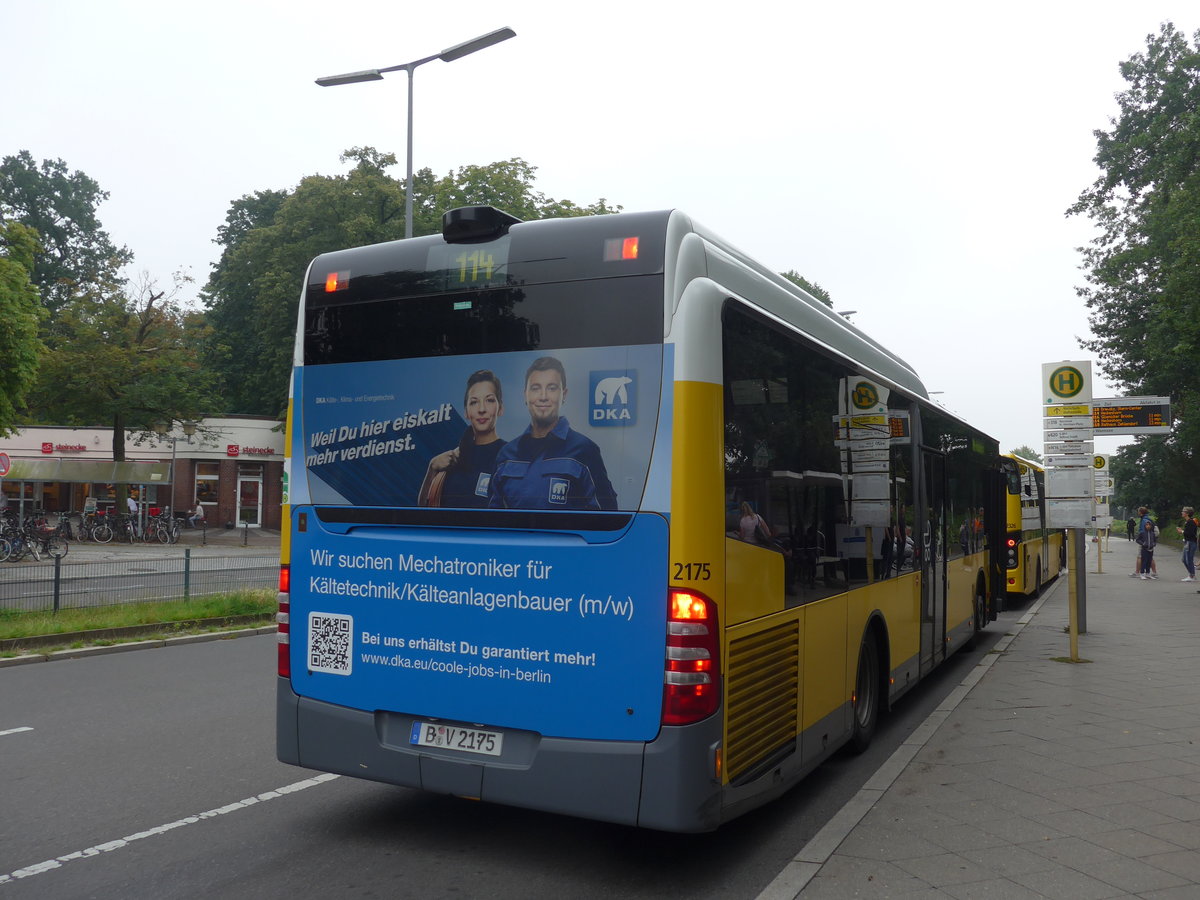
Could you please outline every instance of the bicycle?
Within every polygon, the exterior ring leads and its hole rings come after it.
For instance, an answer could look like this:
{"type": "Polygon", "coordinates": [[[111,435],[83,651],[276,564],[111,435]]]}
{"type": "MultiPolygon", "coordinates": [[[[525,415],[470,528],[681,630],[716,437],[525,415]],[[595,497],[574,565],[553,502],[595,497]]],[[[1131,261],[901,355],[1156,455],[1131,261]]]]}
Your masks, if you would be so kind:
{"type": "Polygon", "coordinates": [[[119,514],[115,525],[111,526],[114,535],[120,542],[133,544],[140,540],[134,517],[127,515],[119,514]]]}
{"type": "Polygon", "coordinates": [[[88,527],[91,539],[97,542],[106,544],[112,541],[114,534],[114,530],[109,521],[109,515],[93,514],[89,519],[88,527]]]}
{"type": "Polygon", "coordinates": [[[6,558],[10,562],[19,562],[27,555],[33,556],[34,561],[41,561],[41,553],[36,541],[30,539],[25,529],[19,529],[14,532],[6,531],[4,538],[5,542],[10,546],[6,558]]]}
{"type": "Polygon", "coordinates": [[[141,540],[146,543],[169,543],[169,536],[165,523],[157,516],[149,516],[141,533],[141,540]]]}
{"type": "Polygon", "coordinates": [[[48,556],[58,559],[66,556],[69,550],[69,542],[65,535],[66,530],[61,523],[54,528],[34,528],[31,533],[32,542],[37,545],[40,552],[48,556]]]}

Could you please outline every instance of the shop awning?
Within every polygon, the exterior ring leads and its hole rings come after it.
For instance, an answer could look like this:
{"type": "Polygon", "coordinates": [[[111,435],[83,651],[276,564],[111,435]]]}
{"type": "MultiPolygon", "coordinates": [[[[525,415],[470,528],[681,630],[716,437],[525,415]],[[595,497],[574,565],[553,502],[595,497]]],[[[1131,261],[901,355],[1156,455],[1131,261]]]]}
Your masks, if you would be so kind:
{"type": "Polygon", "coordinates": [[[41,459],[11,459],[11,468],[5,479],[9,481],[122,484],[169,484],[171,464],[167,462],[141,461],[118,462],[99,460],[85,460],[61,458],[41,459]]]}

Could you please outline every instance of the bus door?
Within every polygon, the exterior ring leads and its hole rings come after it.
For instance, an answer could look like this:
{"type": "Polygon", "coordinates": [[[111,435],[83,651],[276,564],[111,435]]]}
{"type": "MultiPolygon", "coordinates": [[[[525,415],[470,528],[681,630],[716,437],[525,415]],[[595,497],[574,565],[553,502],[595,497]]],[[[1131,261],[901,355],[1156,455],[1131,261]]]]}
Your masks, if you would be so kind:
{"type": "Polygon", "coordinates": [[[945,457],[942,453],[921,448],[923,484],[921,514],[918,522],[917,551],[920,555],[920,565],[922,590],[921,643],[921,658],[920,673],[923,678],[946,655],[946,583],[945,522],[946,474],[945,457]]]}

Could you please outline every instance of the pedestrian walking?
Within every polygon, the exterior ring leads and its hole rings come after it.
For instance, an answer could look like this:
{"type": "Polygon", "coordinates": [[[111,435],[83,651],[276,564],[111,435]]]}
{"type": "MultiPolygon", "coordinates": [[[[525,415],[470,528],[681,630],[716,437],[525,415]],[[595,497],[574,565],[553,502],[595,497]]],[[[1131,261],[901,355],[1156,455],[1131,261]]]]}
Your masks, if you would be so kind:
{"type": "Polygon", "coordinates": [[[1195,557],[1197,546],[1197,536],[1198,524],[1193,507],[1183,507],[1182,514],[1184,521],[1183,526],[1177,529],[1183,539],[1183,548],[1181,559],[1188,575],[1181,580],[1185,582],[1196,582],[1195,557]]]}
{"type": "Polygon", "coordinates": [[[1126,524],[1127,536],[1127,541],[1131,542],[1134,541],[1136,535],[1137,523],[1134,517],[1130,516],[1127,520],[1126,524]]]}

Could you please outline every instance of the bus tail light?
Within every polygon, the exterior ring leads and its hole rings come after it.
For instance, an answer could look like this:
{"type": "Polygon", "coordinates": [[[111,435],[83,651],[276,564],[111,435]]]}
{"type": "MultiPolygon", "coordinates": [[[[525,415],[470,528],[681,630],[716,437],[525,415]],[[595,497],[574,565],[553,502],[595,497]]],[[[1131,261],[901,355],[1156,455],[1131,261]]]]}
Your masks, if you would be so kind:
{"type": "Polygon", "coordinates": [[[698,593],[672,589],[669,593],[668,622],[664,682],[664,700],[662,721],[664,725],[683,725],[696,722],[717,712],[720,701],[720,677],[719,632],[715,603],[698,593]]]}
{"type": "Polygon", "coordinates": [[[277,619],[278,628],[277,639],[277,674],[282,677],[290,678],[290,566],[282,565],[280,571],[277,619]]]}
{"type": "Polygon", "coordinates": [[[637,260],[639,252],[639,237],[633,237],[606,239],[604,243],[604,261],[608,262],[628,260],[637,260]]]}
{"type": "Polygon", "coordinates": [[[1009,532],[1005,541],[1006,563],[1007,568],[1012,569],[1018,567],[1020,532],[1009,532]]]}

